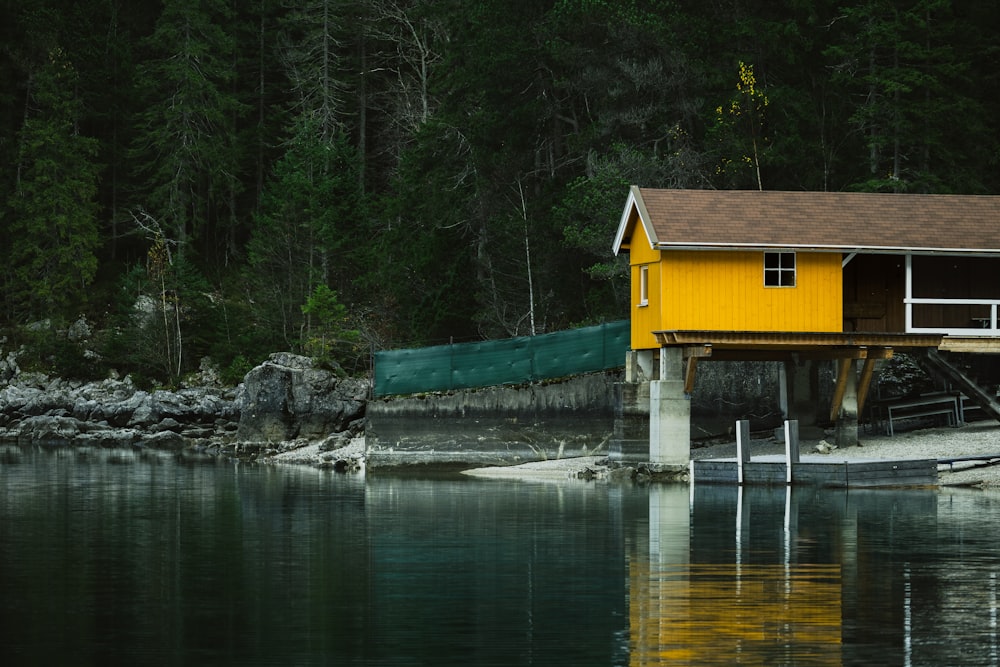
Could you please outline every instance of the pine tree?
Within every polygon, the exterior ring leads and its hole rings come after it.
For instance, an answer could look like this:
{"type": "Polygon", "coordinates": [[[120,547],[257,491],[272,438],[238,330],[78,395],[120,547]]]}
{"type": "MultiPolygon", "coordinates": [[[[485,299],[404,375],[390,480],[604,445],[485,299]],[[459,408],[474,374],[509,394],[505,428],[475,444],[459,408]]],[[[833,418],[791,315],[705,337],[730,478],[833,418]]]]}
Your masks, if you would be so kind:
{"type": "Polygon", "coordinates": [[[9,202],[11,243],[8,259],[12,272],[9,297],[14,301],[14,312],[18,319],[47,317],[51,315],[72,316],[86,303],[87,289],[97,270],[96,251],[99,245],[96,197],[99,170],[94,161],[98,142],[80,134],[77,124],[80,111],[79,101],[75,96],[77,73],[60,48],[52,48],[46,61],[38,67],[31,81],[28,114],[20,133],[16,187],[9,202]]]}
{"type": "Polygon", "coordinates": [[[245,110],[231,90],[233,40],[226,30],[230,16],[228,4],[219,0],[167,0],[154,32],[145,42],[150,53],[140,69],[140,84],[146,109],[138,118],[138,129],[131,154],[144,181],[143,191],[136,194],[135,204],[142,207],[161,222],[167,235],[180,241],[179,254],[184,255],[193,241],[204,240],[203,248],[213,252],[214,227],[228,225],[232,190],[237,187],[238,172],[234,118],[245,110]]]}
{"type": "Polygon", "coordinates": [[[276,166],[274,175],[266,187],[248,249],[254,299],[259,305],[258,316],[275,340],[294,348],[301,339],[302,307],[318,285],[333,287],[342,294],[348,290],[352,280],[352,255],[365,241],[359,221],[364,219],[362,199],[356,174],[359,163],[355,152],[342,134],[326,139],[320,118],[308,117],[299,119],[285,153],[276,166]]]}

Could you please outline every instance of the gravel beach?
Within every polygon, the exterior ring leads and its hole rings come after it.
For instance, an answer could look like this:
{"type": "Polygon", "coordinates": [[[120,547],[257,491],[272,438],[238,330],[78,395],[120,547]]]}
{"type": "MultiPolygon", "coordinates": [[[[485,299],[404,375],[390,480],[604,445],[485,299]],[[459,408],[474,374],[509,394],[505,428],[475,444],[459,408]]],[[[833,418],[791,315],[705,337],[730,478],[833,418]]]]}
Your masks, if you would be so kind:
{"type": "MultiPolygon", "coordinates": [[[[839,457],[883,459],[932,458],[939,459],[972,456],[986,456],[987,460],[963,462],[939,466],[939,480],[941,485],[1000,487],[1000,424],[988,420],[955,427],[930,428],[899,432],[893,436],[860,433],[860,446],[833,450],[826,455],[835,459],[839,457]]],[[[467,470],[464,474],[497,479],[554,480],[585,477],[588,470],[597,478],[607,477],[608,471],[606,457],[581,457],[528,463],[516,466],[467,470]]],[[[692,459],[736,457],[735,442],[691,449],[692,459]]],[[[773,439],[751,441],[751,455],[784,454],[784,445],[773,439]]],[[[820,439],[800,442],[802,454],[817,454],[816,446],[820,444],[820,439]]]]}
{"type": "MultiPolygon", "coordinates": [[[[899,432],[895,436],[861,433],[859,447],[834,449],[825,455],[835,459],[839,457],[882,459],[929,458],[942,459],[981,456],[985,459],[939,465],[939,480],[942,486],[976,486],[1000,488],[1000,424],[990,421],[979,421],[956,427],[925,428],[899,432]]],[[[466,475],[496,479],[548,481],[571,479],[607,479],[611,473],[606,456],[588,456],[532,462],[514,466],[478,468],[464,471],[466,475]]],[[[346,447],[324,451],[315,443],[288,450],[261,460],[272,463],[330,467],[348,462],[350,469],[363,469],[364,438],[356,438],[346,447]]],[[[693,448],[691,454],[694,459],[735,457],[735,441],[710,446],[693,448]]],[[[784,445],[772,438],[752,440],[751,455],[783,454],[784,445]]],[[[816,454],[820,440],[803,440],[800,447],[803,454],[816,454]]]]}

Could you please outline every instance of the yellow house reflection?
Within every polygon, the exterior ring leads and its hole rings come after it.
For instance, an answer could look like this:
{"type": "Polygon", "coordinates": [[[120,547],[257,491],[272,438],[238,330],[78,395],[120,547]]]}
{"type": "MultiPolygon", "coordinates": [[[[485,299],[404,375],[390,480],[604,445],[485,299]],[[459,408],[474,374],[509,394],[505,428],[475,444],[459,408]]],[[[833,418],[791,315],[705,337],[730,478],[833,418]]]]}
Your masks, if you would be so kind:
{"type": "MultiPolygon", "coordinates": [[[[842,589],[841,566],[836,564],[795,564],[787,561],[776,563],[742,563],[742,512],[737,512],[735,563],[691,563],[689,501],[686,489],[665,487],[651,490],[648,544],[631,544],[629,565],[630,665],[686,664],[769,665],[807,662],[816,665],[837,665],[841,664],[842,613],[842,589]]],[[[794,520],[790,494],[787,498],[784,540],[793,540],[794,520]]]]}

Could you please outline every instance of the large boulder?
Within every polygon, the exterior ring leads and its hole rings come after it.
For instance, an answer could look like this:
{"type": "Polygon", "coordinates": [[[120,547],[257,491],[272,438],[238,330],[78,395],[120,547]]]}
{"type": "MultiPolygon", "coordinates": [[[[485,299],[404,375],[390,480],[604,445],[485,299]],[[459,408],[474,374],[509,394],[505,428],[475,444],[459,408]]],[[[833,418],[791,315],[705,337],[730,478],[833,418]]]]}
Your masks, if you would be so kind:
{"type": "Polygon", "coordinates": [[[248,373],[238,394],[236,402],[240,412],[237,440],[248,442],[279,442],[297,439],[320,440],[332,434],[348,430],[350,424],[363,416],[369,391],[369,381],[360,379],[342,378],[334,371],[315,367],[310,358],[288,353],[271,354],[268,360],[248,373]]]}

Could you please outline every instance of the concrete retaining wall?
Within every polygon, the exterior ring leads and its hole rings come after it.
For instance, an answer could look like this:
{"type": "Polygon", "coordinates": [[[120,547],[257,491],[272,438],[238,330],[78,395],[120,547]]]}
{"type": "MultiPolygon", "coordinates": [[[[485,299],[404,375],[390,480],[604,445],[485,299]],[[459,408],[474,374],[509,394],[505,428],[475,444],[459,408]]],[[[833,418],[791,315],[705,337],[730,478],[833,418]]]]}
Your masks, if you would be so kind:
{"type": "Polygon", "coordinates": [[[530,461],[576,456],[607,454],[614,423],[614,385],[620,378],[620,373],[608,372],[578,376],[564,380],[511,387],[493,387],[442,394],[431,394],[371,400],[367,406],[366,466],[371,469],[430,464],[437,466],[470,467],[485,465],[509,465],[530,461]]]}
{"type": "MultiPolygon", "coordinates": [[[[625,383],[622,371],[607,371],[547,382],[375,399],[367,403],[366,462],[368,469],[389,468],[426,464],[441,467],[472,467],[486,465],[511,465],[524,462],[574,456],[607,454],[614,460],[629,463],[649,462],[649,383],[625,383]]],[[[777,365],[752,362],[715,362],[701,365],[692,401],[691,420],[692,439],[728,432],[737,419],[749,418],[762,426],[782,419],[779,400],[777,365]]]]}

